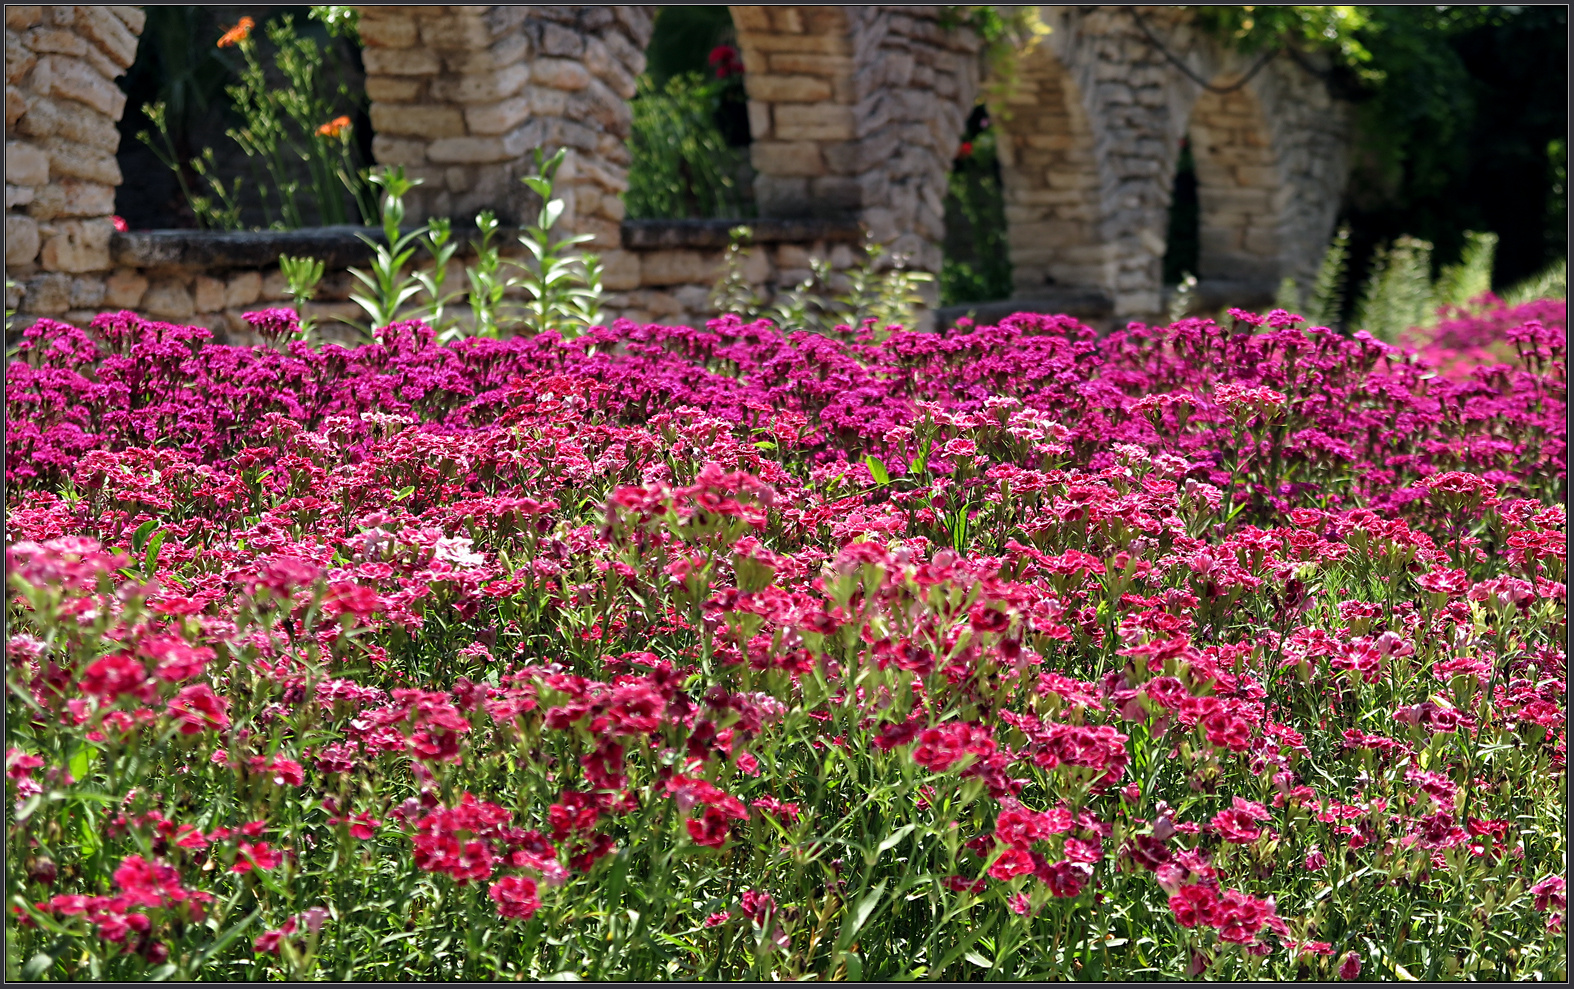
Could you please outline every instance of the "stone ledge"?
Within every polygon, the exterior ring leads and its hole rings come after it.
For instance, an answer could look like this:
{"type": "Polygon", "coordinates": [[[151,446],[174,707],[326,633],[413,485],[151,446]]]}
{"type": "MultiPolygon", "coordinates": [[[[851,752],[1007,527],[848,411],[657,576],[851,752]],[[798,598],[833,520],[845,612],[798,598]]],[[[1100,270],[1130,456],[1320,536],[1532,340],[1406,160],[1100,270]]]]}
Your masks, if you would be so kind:
{"type": "Polygon", "coordinates": [[[278,264],[280,255],[307,256],[322,260],[329,270],[370,262],[372,250],[355,235],[364,234],[382,243],[381,230],[354,226],[331,226],[284,231],[231,231],[159,230],[116,233],[111,240],[111,254],[115,264],[137,268],[190,268],[197,269],[260,268],[278,264]]]}
{"type": "Polygon", "coordinates": [[[759,218],[754,220],[730,219],[660,219],[626,220],[622,222],[622,244],[628,250],[647,250],[685,248],[718,249],[728,246],[730,229],[740,225],[749,226],[753,232],[751,244],[834,242],[862,242],[864,235],[862,226],[856,221],[818,218],[759,218]]]}

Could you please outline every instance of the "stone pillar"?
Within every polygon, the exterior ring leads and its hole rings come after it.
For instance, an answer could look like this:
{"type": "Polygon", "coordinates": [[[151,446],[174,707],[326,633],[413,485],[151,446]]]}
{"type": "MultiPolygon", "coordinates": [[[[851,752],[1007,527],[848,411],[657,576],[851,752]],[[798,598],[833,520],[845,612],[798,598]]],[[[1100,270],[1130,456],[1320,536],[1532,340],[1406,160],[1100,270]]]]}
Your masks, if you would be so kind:
{"type": "Polygon", "coordinates": [[[1204,92],[1192,108],[1189,136],[1196,165],[1199,203],[1199,256],[1197,276],[1209,279],[1276,281],[1281,273],[1276,202],[1281,185],[1260,103],[1244,88],[1227,93],[1204,92]]]}
{"type": "Polygon", "coordinates": [[[910,7],[731,7],[746,70],[756,201],[762,216],[860,219],[877,240],[911,257],[911,267],[938,273],[944,229],[943,201],[948,173],[978,89],[978,42],[969,30],[943,30],[938,8],[910,7]]]}
{"type": "Polygon", "coordinates": [[[114,81],[132,64],[145,15],[132,6],[10,6],[5,9],[6,81],[5,138],[6,215],[5,228],[7,276],[23,286],[16,300],[7,290],[7,303],[29,314],[88,319],[103,301],[105,273],[111,267],[109,243],[113,230],[114,194],[122,178],[115,156],[119,142],[118,124],[126,98],[114,81]]]}
{"type": "Polygon", "coordinates": [[[518,177],[533,169],[532,149],[571,149],[559,174],[558,192],[567,203],[562,229],[595,235],[587,247],[605,254],[608,288],[623,288],[619,230],[627,181],[632,99],[653,23],[651,8],[635,6],[359,6],[375,157],[380,164],[403,165],[408,175],[425,180],[409,200],[412,220],[439,214],[456,218],[456,229],[469,229],[477,210],[492,207],[506,223],[534,222],[537,205],[518,177]]]}

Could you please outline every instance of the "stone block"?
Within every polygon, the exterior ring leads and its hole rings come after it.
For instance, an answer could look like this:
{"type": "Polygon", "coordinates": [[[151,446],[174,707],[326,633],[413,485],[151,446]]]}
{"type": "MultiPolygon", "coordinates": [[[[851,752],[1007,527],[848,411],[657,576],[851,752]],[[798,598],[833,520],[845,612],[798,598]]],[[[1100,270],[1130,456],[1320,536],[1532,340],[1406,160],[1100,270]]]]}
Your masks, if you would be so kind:
{"type": "Polygon", "coordinates": [[[642,279],[641,270],[641,259],[639,253],[620,249],[606,252],[602,257],[603,268],[602,285],[608,291],[627,291],[640,287],[642,279]]]}
{"type": "Polygon", "coordinates": [[[109,240],[114,228],[108,219],[98,220],[65,220],[54,225],[56,232],[45,240],[39,252],[40,263],[46,270],[77,273],[110,269],[109,240]]]}
{"type": "Polygon", "coordinates": [[[123,70],[130,67],[135,58],[137,47],[137,36],[126,23],[104,6],[79,6],[76,28],[81,34],[92,41],[117,67],[123,70]]]}
{"type": "Polygon", "coordinates": [[[474,135],[503,135],[529,118],[532,110],[531,95],[520,95],[494,104],[468,107],[463,111],[469,132],[474,135]]]}
{"type": "MultiPolygon", "coordinates": [[[[774,72],[786,74],[801,74],[818,76],[828,79],[850,76],[853,70],[853,60],[850,54],[823,54],[796,52],[779,52],[769,56],[770,69],[774,72]]],[[[746,86],[751,82],[750,77],[745,75],[746,86]]]]}
{"type": "Polygon", "coordinates": [[[34,198],[34,189],[30,186],[17,187],[7,183],[5,187],[5,208],[8,210],[31,203],[34,198]]]}
{"type": "Polygon", "coordinates": [[[28,31],[23,37],[23,44],[33,52],[41,54],[60,54],[79,57],[86,54],[88,47],[87,42],[71,30],[53,27],[41,26],[28,31]]]}
{"type": "Polygon", "coordinates": [[[747,109],[751,138],[756,141],[768,139],[774,137],[772,123],[771,104],[758,100],[750,99],[747,103],[747,109]]]}
{"type": "Polygon", "coordinates": [[[458,107],[431,104],[417,105],[399,105],[373,104],[370,111],[371,123],[375,132],[380,135],[420,136],[428,139],[458,137],[466,133],[463,115],[458,107]]]}
{"type": "Polygon", "coordinates": [[[822,176],[811,179],[809,185],[809,193],[811,200],[817,208],[844,211],[857,209],[863,202],[862,191],[858,180],[847,176],[822,176]]]}
{"type": "Polygon", "coordinates": [[[40,186],[46,184],[49,178],[49,158],[42,150],[26,142],[14,141],[7,141],[5,145],[5,182],[21,186],[40,186]]]}
{"type": "Polygon", "coordinates": [[[753,47],[772,56],[772,69],[777,68],[773,57],[777,53],[832,55],[851,55],[851,38],[844,34],[762,34],[751,36],[750,42],[753,47]]]}
{"type": "Polygon", "coordinates": [[[53,105],[56,115],[54,133],[65,139],[113,154],[119,149],[120,135],[115,121],[103,114],[79,103],[63,100],[53,105]]]}
{"type": "Polygon", "coordinates": [[[696,283],[709,285],[714,281],[720,261],[720,253],[688,250],[669,250],[648,252],[640,258],[640,283],[645,286],[663,286],[696,283]]]}
{"type": "Polygon", "coordinates": [[[536,84],[566,91],[576,91],[589,85],[591,78],[589,71],[580,63],[556,58],[540,58],[533,62],[531,68],[531,78],[536,84]]]}
{"type": "Polygon", "coordinates": [[[469,104],[492,103],[515,95],[530,79],[531,69],[528,63],[520,62],[503,68],[483,72],[440,76],[430,81],[429,88],[434,99],[469,104]]]}
{"type": "Polygon", "coordinates": [[[451,11],[447,16],[432,18],[422,18],[419,25],[421,38],[425,46],[444,49],[479,50],[486,48],[493,41],[492,32],[481,18],[474,16],[454,16],[451,11]]]}
{"type": "Polygon", "coordinates": [[[100,307],[106,295],[106,288],[104,279],[97,277],[79,277],[72,280],[69,304],[75,309],[91,308],[100,307]]]}
{"type": "Polygon", "coordinates": [[[473,164],[496,163],[510,160],[515,156],[506,146],[503,138],[492,136],[480,137],[447,137],[431,142],[427,149],[427,156],[432,162],[440,164],[473,164]]]}
{"type": "Polygon", "coordinates": [[[427,142],[419,139],[395,138],[382,134],[376,134],[373,139],[372,149],[374,158],[379,164],[392,165],[417,166],[427,163],[426,153],[427,142]]]}
{"type": "Polygon", "coordinates": [[[53,55],[39,62],[48,61],[51,78],[50,93],[79,102],[98,110],[116,121],[121,118],[127,97],[113,81],[96,71],[83,60],[53,55]]]}
{"type": "Polygon", "coordinates": [[[39,5],[5,5],[5,27],[14,31],[21,31],[41,23],[43,16],[43,7],[39,5]]]}
{"type": "Polygon", "coordinates": [[[282,272],[276,269],[264,275],[262,284],[261,301],[267,301],[271,302],[284,300],[289,298],[288,282],[282,272]]]}
{"type": "Polygon", "coordinates": [[[399,8],[387,7],[373,7],[361,13],[358,32],[364,45],[368,47],[389,48],[413,48],[419,39],[415,19],[397,12],[399,8]]]}
{"type": "Polygon", "coordinates": [[[40,237],[36,221],[30,217],[8,214],[5,218],[5,257],[7,265],[18,265],[30,263],[39,255],[40,237]]]}
{"type": "Polygon", "coordinates": [[[819,144],[813,141],[756,141],[751,144],[750,155],[752,166],[759,174],[786,176],[818,176],[827,172],[819,144]]]}
{"type": "Polygon", "coordinates": [[[194,307],[197,312],[204,313],[216,312],[225,308],[225,284],[218,279],[200,274],[196,279],[193,288],[194,307]]]}
{"type": "Polygon", "coordinates": [[[148,315],[163,320],[186,320],[195,314],[194,299],[183,280],[165,279],[153,284],[144,295],[140,308],[148,315]]]}
{"type": "Polygon", "coordinates": [[[832,104],[787,104],[774,106],[773,113],[776,138],[783,140],[852,140],[855,136],[853,108],[832,104]]]}
{"type": "Polygon", "coordinates": [[[120,186],[122,177],[118,162],[113,154],[57,137],[49,137],[41,143],[49,157],[52,176],[61,177],[72,177],[111,186],[120,186]]]}
{"type": "Polygon", "coordinates": [[[149,287],[149,281],[135,270],[130,268],[117,268],[104,283],[105,291],[103,301],[107,306],[116,309],[137,309],[149,287]]]}
{"type": "Polygon", "coordinates": [[[105,5],[104,9],[108,11],[128,27],[130,31],[139,36],[142,32],[145,25],[146,14],[139,6],[127,5],[105,5]]]}
{"type": "Polygon", "coordinates": [[[807,75],[765,75],[748,78],[748,93],[751,98],[773,102],[794,102],[807,103],[831,100],[832,88],[830,80],[807,75]]]}
{"type": "Polygon", "coordinates": [[[389,48],[365,47],[361,53],[368,78],[377,75],[410,76],[429,76],[438,74],[442,67],[436,52],[428,48],[389,48]]]}
{"type": "Polygon", "coordinates": [[[419,78],[404,78],[378,75],[368,77],[365,82],[366,96],[375,103],[402,103],[418,101],[427,83],[419,78]]]}
{"type": "Polygon", "coordinates": [[[71,277],[58,273],[46,273],[28,280],[25,284],[21,308],[24,313],[46,315],[58,315],[66,312],[70,307],[71,277]]]}

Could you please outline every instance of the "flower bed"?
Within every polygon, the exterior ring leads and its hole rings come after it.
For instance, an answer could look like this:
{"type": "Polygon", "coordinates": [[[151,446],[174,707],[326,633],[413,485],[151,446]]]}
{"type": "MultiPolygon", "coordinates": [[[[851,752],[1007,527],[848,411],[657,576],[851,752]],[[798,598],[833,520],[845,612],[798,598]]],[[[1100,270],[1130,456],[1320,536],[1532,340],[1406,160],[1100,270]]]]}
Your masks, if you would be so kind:
{"type": "Polygon", "coordinates": [[[7,373],[8,976],[98,978],[1009,978],[1564,978],[1566,369],[1563,307],[1542,307],[1533,321],[1500,315],[1514,363],[1437,373],[1412,353],[1299,325],[1285,313],[1126,331],[1102,339],[1065,317],[1021,316],[943,336],[898,331],[840,340],[722,318],[703,331],[623,323],[583,335],[437,345],[421,324],[397,324],[358,350],[291,342],[293,313],[252,317],[278,348],[212,346],[205,330],[106,315],[88,332],[45,320],[29,331],[7,373]]]}

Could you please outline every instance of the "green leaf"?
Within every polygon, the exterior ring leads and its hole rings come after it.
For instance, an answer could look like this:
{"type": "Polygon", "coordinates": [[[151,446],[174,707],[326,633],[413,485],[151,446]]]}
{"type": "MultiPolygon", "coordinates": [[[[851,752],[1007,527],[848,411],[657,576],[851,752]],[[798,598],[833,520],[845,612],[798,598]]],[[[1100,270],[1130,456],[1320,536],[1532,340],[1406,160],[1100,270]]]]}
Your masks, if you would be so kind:
{"type": "Polygon", "coordinates": [[[73,778],[79,782],[86,779],[91,768],[92,760],[96,752],[91,746],[81,745],[73,752],[68,761],[68,768],[73,778]]]}
{"type": "Polygon", "coordinates": [[[23,967],[21,972],[22,978],[31,981],[37,981],[56,959],[48,953],[40,952],[32,957],[23,967]]]}
{"type": "Polygon", "coordinates": [[[400,490],[392,496],[392,500],[399,501],[409,497],[414,493],[415,489],[414,485],[410,485],[400,490]]]}
{"type": "Polygon", "coordinates": [[[848,922],[844,924],[838,936],[839,951],[852,943],[879,903],[887,884],[887,880],[883,879],[860,900],[848,922]]]}
{"type": "Polygon", "coordinates": [[[167,535],[167,530],[161,530],[155,533],[149,542],[144,562],[144,574],[150,578],[155,572],[160,549],[167,535]]]}
{"type": "Polygon", "coordinates": [[[881,461],[872,455],[866,455],[865,462],[876,483],[883,486],[890,484],[890,477],[887,470],[881,461]]]}
{"type": "Polygon", "coordinates": [[[133,552],[140,553],[150,533],[157,528],[157,521],[150,519],[139,526],[132,536],[131,547],[133,552]]]}
{"type": "Polygon", "coordinates": [[[993,968],[993,963],[983,956],[974,951],[968,951],[964,956],[965,960],[978,967],[986,969],[993,968]]]}

